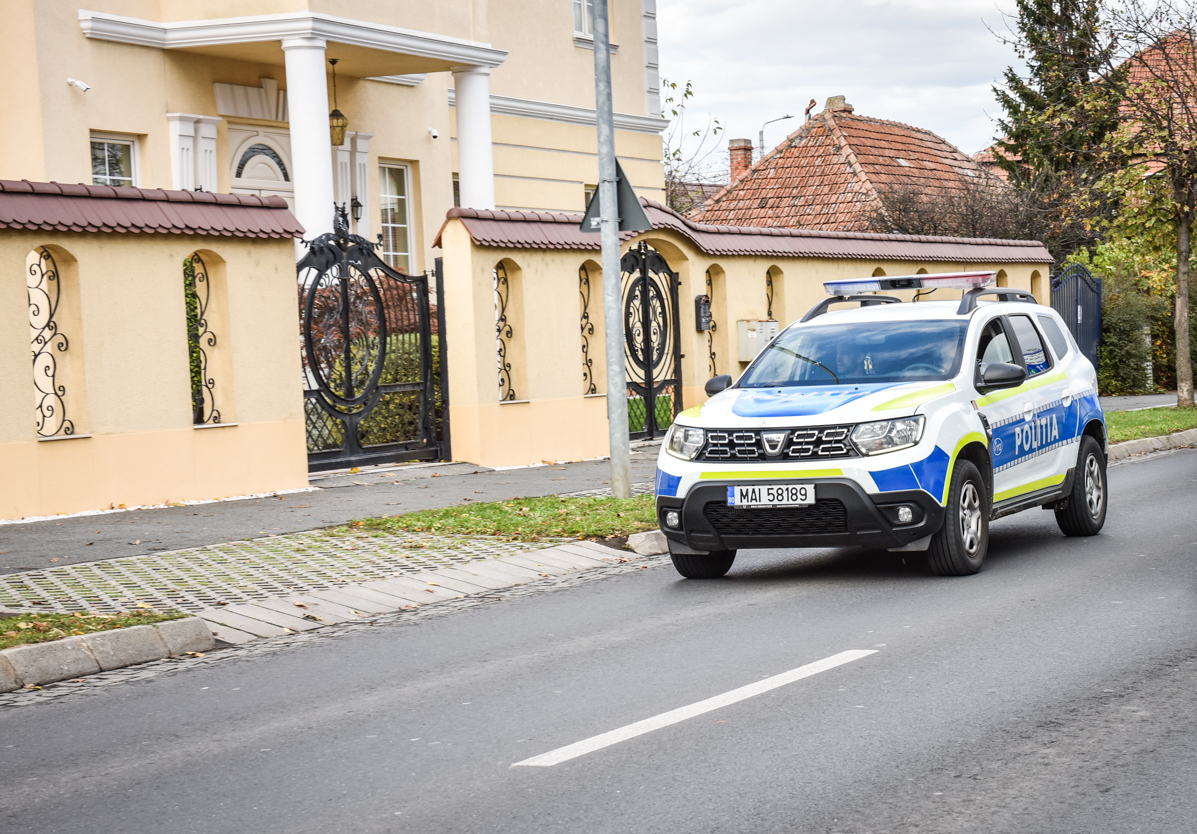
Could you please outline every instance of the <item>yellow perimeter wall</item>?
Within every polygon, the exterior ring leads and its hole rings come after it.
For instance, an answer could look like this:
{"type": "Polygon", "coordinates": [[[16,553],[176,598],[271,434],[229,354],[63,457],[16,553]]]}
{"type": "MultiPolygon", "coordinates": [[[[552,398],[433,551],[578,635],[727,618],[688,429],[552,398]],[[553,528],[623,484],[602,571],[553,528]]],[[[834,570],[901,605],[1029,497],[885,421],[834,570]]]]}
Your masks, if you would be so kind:
{"type": "MultiPolygon", "coordinates": [[[[457,459],[494,467],[599,457],[608,454],[601,276],[598,251],[507,249],[474,246],[461,220],[452,219],[442,232],[453,455],[457,459]],[[500,402],[495,325],[494,267],[503,261],[511,286],[506,313],[513,333],[506,342],[517,401],[500,402]],[[579,267],[586,264],[590,283],[589,311],[595,332],[586,338],[599,396],[585,396],[579,267]]],[[[694,297],[706,292],[706,271],[712,273],[715,371],[736,377],[748,364],[737,362],[736,321],[767,318],[766,274],[774,272],[773,316],[784,328],[825,297],[822,282],[877,274],[898,275],[966,270],[997,270],[999,285],[1031,290],[1042,304],[1049,303],[1046,264],[992,264],[799,258],[713,257],[700,252],[688,238],[667,230],[654,230],[623,244],[623,252],[643,239],[660,252],[680,278],[680,329],[684,409],[706,401],[703,385],[711,376],[707,333],[695,331],[694,297]]],[[[941,292],[935,299],[959,298],[960,293],[941,292]]]]}
{"type": "Polygon", "coordinates": [[[9,519],[196,499],[209,499],[306,487],[307,477],[293,241],[174,235],[96,234],[2,231],[0,235],[0,391],[0,518],[9,519]],[[39,441],[36,428],[26,264],[30,251],[45,246],[56,256],[63,292],[60,315],[70,348],[56,353],[65,386],[66,417],[77,420],[77,437],[39,441]],[[193,428],[183,278],[183,259],[200,250],[212,277],[211,323],[218,344],[209,349],[219,408],[227,425],[193,428]]]}

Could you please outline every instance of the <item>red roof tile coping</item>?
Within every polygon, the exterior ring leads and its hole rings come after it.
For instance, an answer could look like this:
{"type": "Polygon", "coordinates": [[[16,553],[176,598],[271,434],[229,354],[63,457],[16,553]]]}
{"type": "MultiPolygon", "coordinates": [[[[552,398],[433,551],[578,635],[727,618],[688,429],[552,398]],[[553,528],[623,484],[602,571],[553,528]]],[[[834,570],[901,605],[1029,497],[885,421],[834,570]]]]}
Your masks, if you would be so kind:
{"type": "MultiPolygon", "coordinates": [[[[1035,241],[959,238],[767,227],[697,224],[656,202],[640,198],[654,229],[670,229],[688,238],[700,251],[710,255],[745,255],[969,263],[1052,263],[1052,258],[1042,243],[1035,241]]],[[[600,235],[581,231],[582,214],[576,214],[454,208],[447,213],[447,219],[461,219],[475,245],[494,248],[600,250],[600,235]]],[[[628,241],[640,233],[624,232],[620,240],[628,241]]],[[[444,225],[432,245],[440,248],[444,225]]]]}
{"type": "Polygon", "coordinates": [[[0,228],[101,233],[185,234],[267,238],[293,238],[303,236],[304,230],[280,196],[265,197],[196,191],[181,191],[93,185],[0,180],[0,228]]]}

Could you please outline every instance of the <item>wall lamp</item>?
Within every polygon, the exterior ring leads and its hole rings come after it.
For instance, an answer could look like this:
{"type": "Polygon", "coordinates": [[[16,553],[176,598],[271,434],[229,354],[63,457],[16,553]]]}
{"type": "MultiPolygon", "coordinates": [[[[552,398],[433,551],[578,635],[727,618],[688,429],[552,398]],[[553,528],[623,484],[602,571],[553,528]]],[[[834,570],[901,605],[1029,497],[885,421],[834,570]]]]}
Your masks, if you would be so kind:
{"type": "Polygon", "coordinates": [[[355,194],[352,198],[350,203],[350,207],[352,219],[356,222],[361,220],[364,207],[355,194]]]}

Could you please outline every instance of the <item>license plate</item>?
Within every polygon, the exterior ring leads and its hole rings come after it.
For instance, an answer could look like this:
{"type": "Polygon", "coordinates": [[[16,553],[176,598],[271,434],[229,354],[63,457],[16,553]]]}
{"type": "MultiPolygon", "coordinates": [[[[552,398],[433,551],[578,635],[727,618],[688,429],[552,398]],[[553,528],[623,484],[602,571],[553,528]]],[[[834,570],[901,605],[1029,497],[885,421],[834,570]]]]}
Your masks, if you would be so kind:
{"type": "Polygon", "coordinates": [[[815,488],[813,484],[788,484],[780,485],[757,484],[727,486],[727,505],[739,507],[768,507],[809,505],[815,503],[815,488]]]}

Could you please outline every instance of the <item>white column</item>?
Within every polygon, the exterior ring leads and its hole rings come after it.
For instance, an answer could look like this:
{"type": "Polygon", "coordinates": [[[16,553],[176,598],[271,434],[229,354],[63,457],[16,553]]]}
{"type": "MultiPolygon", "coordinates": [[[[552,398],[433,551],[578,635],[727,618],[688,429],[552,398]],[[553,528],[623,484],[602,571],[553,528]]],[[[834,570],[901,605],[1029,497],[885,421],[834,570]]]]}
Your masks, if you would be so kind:
{"type": "Polygon", "coordinates": [[[333,147],[334,165],[334,180],[335,200],[338,206],[344,205],[348,211],[353,192],[352,183],[352,149],[353,131],[346,131],[345,141],[342,145],[333,147]]]}
{"type": "Polygon", "coordinates": [[[455,105],[456,109],[458,161],[461,206],[480,209],[495,209],[494,171],[489,86],[489,68],[476,66],[452,67],[455,84],[455,105]]]}
{"type": "Polygon", "coordinates": [[[221,120],[219,117],[200,116],[196,121],[194,145],[195,143],[196,170],[195,174],[196,186],[206,191],[218,191],[217,146],[217,126],[221,120]]]}
{"type": "Polygon", "coordinates": [[[370,200],[370,186],[373,176],[369,163],[369,144],[372,134],[356,133],[353,138],[354,193],[363,206],[362,219],[356,223],[356,233],[365,238],[370,239],[371,235],[372,206],[370,200]]]}
{"type": "Polygon", "coordinates": [[[310,240],[323,233],[332,231],[334,204],[332,149],[328,120],[329,108],[324,39],[298,37],[283,39],[292,161],[291,176],[294,184],[295,214],[305,230],[305,238],[310,240]]]}
{"type": "Polygon", "coordinates": [[[197,116],[183,113],[167,113],[169,132],[172,169],[172,188],[176,190],[195,190],[195,167],[194,163],[195,127],[197,116]]]}

